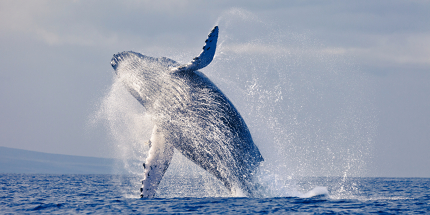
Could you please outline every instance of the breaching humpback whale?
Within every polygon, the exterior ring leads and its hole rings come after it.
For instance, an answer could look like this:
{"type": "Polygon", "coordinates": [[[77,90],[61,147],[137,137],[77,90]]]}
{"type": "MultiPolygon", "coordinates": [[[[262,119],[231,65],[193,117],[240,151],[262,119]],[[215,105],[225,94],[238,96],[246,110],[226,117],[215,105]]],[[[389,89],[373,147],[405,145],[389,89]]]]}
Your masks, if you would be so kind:
{"type": "Polygon", "coordinates": [[[255,192],[252,177],[263,158],[253,141],[249,130],[238,111],[220,89],[202,73],[198,71],[210,64],[215,54],[219,29],[216,25],[208,36],[202,52],[189,63],[182,66],[173,60],[164,57],[154,58],[130,51],[122,52],[114,55],[111,64],[115,72],[126,88],[144,107],[146,112],[151,116],[154,126],[151,137],[148,142],[150,146],[148,156],[143,164],[144,168],[144,177],[142,181],[141,198],[153,198],[158,186],[171,161],[175,148],[193,162],[218,178],[231,193],[241,193],[248,196],[254,196],[255,192]]]}

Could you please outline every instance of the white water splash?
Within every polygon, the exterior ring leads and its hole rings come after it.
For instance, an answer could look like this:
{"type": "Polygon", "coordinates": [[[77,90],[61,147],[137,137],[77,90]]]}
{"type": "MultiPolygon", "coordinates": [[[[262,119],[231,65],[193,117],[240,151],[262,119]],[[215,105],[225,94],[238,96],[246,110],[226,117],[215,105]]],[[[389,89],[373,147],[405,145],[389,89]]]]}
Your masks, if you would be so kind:
{"type": "Polygon", "coordinates": [[[311,190],[304,194],[298,196],[301,198],[307,198],[323,195],[328,195],[329,193],[326,187],[315,187],[315,188],[311,190]]]}
{"type": "MultiPolygon", "coordinates": [[[[212,65],[205,72],[224,92],[236,106],[249,126],[255,142],[266,159],[261,171],[260,183],[272,190],[270,196],[295,195],[296,191],[306,192],[303,188],[297,187],[295,180],[310,176],[326,177],[333,176],[340,176],[344,178],[337,186],[331,186],[330,194],[357,190],[344,181],[350,177],[364,176],[372,154],[373,140],[377,124],[373,105],[372,88],[366,74],[360,71],[351,57],[342,52],[337,52],[325,46],[321,42],[302,33],[292,32],[287,28],[259,18],[249,12],[238,9],[233,9],[224,13],[219,20],[221,45],[218,49],[218,54],[212,65]],[[269,176],[278,183],[268,183],[264,178],[269,176]]],[[[310,187],[322,186],[320,184],[314,184],[310,187]]]]}
{"type": "MultiPolygon", "coordinates": [[[[217,53],[213,62],[206,68],[202,70],[230,99],[244,118],[265,160],[256,177],[262,188],[262,195],[266,197],[285,196],[302,196],[323,195],[325,191],[316,184],[308,185],[315,188],[307,192],[297,184],[298,178],[306,176],[341,176],[345,178],[364,175],[371,155],[376,122],[371,96],[372,92],[366,77],[353,63],[352,59],[340,52],[336,52],[304,34],[291,32],[287,29],[262,20],[250,12],[236,8],[225,12],[216,23],[220,28],[220,35],[217,53]]],[[[124,164],[119,166],[140,179],[143,172],[141,163],[146,157],[148,147],[144,144],[150,137],[151,123],[142,106],[114,79],[111,89],[104,98],[97,115],[99,119],[104,119],[118,150],[118,157],[122,158],[124,164]]],[[[175,153],[173,160],[161,184],[157,195],[161,197],[206,196],[229,196],[223,186],[212,176],[188,160],[179,153],[175,153]],[[195,184],[189,185],[189,180],[195,184]]],[[[342,180],[329,193],[344,193],[353,189],[342,180]]],[[[179,52],[168,57],[178,61],[186,58],[179,52]]],[[[136,194],[140,184],[136,180],[136,194]]]]}

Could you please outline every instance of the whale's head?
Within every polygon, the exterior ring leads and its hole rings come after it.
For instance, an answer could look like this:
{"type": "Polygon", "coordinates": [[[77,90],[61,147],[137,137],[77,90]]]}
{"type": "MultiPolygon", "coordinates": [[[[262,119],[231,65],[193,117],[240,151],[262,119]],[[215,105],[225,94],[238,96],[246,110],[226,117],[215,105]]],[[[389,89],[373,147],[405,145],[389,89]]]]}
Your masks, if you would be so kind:
{"type": "Polygon", "coordinates": [[[138,53],[132,52],[133,51],[129,51],[127,52],[123,52],[116,54],[114,54],[111,60],[111,65],[113,68],[116,74],[118,75],[121,73],[128,73],[133,72],[138,70],[137,66],[138,66],[139,62],[143,60],[147,57],[138,53]]]}
{"type": "Polygon", "coordinates": [[[177,62],[168,58],[163,57],[159,58],[150,57],[136,52],[130,51],[126,51],[116,54],[114,54],[111,60],[111,65],[115,71],[116,74],[119,75],[125,73],[136,73],[145,74],[151,76],[161,74],[159,73],[170,72],[171,68],[179,66],[177,62]]]}
{"type": "Polygon", "coordinates": [[[144,105],[148,104],[164,86],[166,82],[169,79],[172,68],[180,65],[178,63],[170,59],[164,57],[158,58],[149,57],[132,51],[128,51],[114,54],[111,60],[111,65],[114,70],[117,77],[131,94],[144,105]]]}

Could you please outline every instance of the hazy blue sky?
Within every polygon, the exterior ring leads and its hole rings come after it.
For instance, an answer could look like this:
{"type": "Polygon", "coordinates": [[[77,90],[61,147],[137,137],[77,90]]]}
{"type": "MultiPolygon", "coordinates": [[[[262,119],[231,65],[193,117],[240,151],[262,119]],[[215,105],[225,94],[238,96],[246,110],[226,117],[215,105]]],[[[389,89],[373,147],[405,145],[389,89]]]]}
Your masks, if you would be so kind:
{"type": "MultiPolygon", "coordinates": [[[[358,95],[359,100],[349,99],[351,104],[355,102],[369,108],[353,120],[371,121],[356,123],[362,131],[353,134],[373,133],[356,139],[366,139],[371,155],[366,162],[369,167],[366,176],[413,176],[430,177],[430,1],[192,1],[34,1],[2,0],[0,6],[0,146],[62,154],[107,157],[111,156],[113,147],[106,130],[102,127],[90,128],[88,122],[103,97],[111,86],[113,73],[109,63],[113,54],[121,51],[130,50],[157,56],[177,57],[183,64],[198,54],[207,34],[215,24],[219,24],[221,41],[226,41],[219,50],[226,54],[218,54],[213,68],[236,68],[221,66],[229,51],[238,55],[243,51],[243,55],[268,52],[276,55],[276,50],[291,54],[301,53],[296,62],[307,62],[306,52],[321,53],[316,61],[308,60],[313,65],[302,68],[316,71],[323,66],[345,67],[360,73],[361,81],[353,82],[354,75],[343,74],[346,78],[339,78],[339,82],[350,81],[356,85],[348,92],[348,83],[342,83],[337,90],[346,90],[346,97],[358,95]],[[234,24],[237,19],[248,20],[245,24],[234,24]],[[259,41],[269,38],[271,42],[259,41]]],[[[306,90],[324,89],[321,93],[302,95],[313,95],[300,102],[310,105],[314,95],[329,95],[328,86],[317,87],[313,85],[316,79],[308,83],[306,90]]],[[[307,123],[298,123],[294,129],[305,131],[318,129],[312,120],[307,123]]],[[[335,103],[323,99],[321,104],[334,111],[321,112],[334,114],[335,103]]],[[[303,118],[308,120],[318,113],[318,107],[305,109],[311,111],[303,118]]],[[[236,97],[238,109],[246,113],[246,102],[236,97]]],[[[322,75],[318,80],[331,79],[327,83],[336,83],[331,75],[322,75]]],[[[228,81],[214,77],[216,82],[228,87],[228,81]]],[[[275,68],[280,71],[285,62],[281,60],[275,68]]],[[[232,77],[241,77],[240,73],[231,70],[232,77]]],[[[225,93],[235,101],[235,96],[227,93],[233,90],[227,88],[225,93]]],[[[250,122],[251,131],[258,130],[255,123],[250,122]]],[[[285,108],[277,114],[288,113],[289,108],[285,108]]],[[[362,106],[357,106],[353,113],[359,112],[362,106]]],[[[277,116],[287,122],[289,117],[277,116]]],[[[312,151],[305,155],[312,157],[312,151]]],[[[257,67],[258,60],[253,60],[257,67]]]]}

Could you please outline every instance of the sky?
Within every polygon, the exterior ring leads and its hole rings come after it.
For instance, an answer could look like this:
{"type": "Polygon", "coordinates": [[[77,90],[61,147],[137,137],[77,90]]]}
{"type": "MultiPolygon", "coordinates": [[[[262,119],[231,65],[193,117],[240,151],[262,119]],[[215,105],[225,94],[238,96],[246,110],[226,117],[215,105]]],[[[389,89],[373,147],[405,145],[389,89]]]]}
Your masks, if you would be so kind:
{"type": "MultiPolygon", "coordinates": [[[[220,27],[220,42],[217,55],[207,75],[214,80],[233,102],[244,117],[259,141],[262,131],[250,116],[259,101],[269,101],[272,97],[268,95],[263,100],[243,99],[234,90],[249,87],[248,95],[254,91],[248,86],[261,86],[259,93],[271,88],[271,84],[287,63],[310,64],[296,67],[311,71],[301,76],[295,73],[278,83],[291,83],[295,91],[283,92],[296,100],[295,106],[316,104],[310,108],[290,109],[288,101],[277,106],[276,119],[283,121],[273,125],[287,125],[310,144],[317,145],[313,137],[306,137],[306,131],[324,130],[328,141],[335,136],[320,127],[327,126],[336,113],[340,98],[350,103],[343,106],[346,116],[340,121],[347,125],[356,125],[360,131],[347,133],[347,139],[356,139],[357,145],[365,144],[367,170],[361,176],[407,177],[430,177],[430,36],[430,1],[208,1],[36,1],[2,0],[0,6],[0,146],[60,154],[102,157],[112,157],[115,147],[104,126],[92,126],[89,122],[112,85],[113,71],[109,62],[114,53],[131,50],[155,56],[173,57],[184,64],[198,54],[208,33],[217,23],[220,27]],[[255,68],[272,67],[279,73],[257,73],[241,74],[236,71],[242,68],[252,68],[250,63],[243,67],[247,55],[255,68]],[[254,79],[246,75],[267,78],[258,85],[246,84],[254,79]],[[292,127],[290,110],[303,117],[292,127]],[[342,68],[352,72],[336,76],[336,71],[342,68]],[[239,79],[233,83],[238,87],[229,87],[229,77],[239,79]],[[343,91],[344,95],[330,94],[330,89],[343,91]],[[238,67],[226,61],[234,59],[242,67],[238,67]],[[316,116],[324,121],[320,125],[314,121],[316,116]],[[304,88],[297,87],[298,83],[306,83],[304,88]]],[[[298,150],[298,154],[313,158],[314,154],[298,150]]]]}

